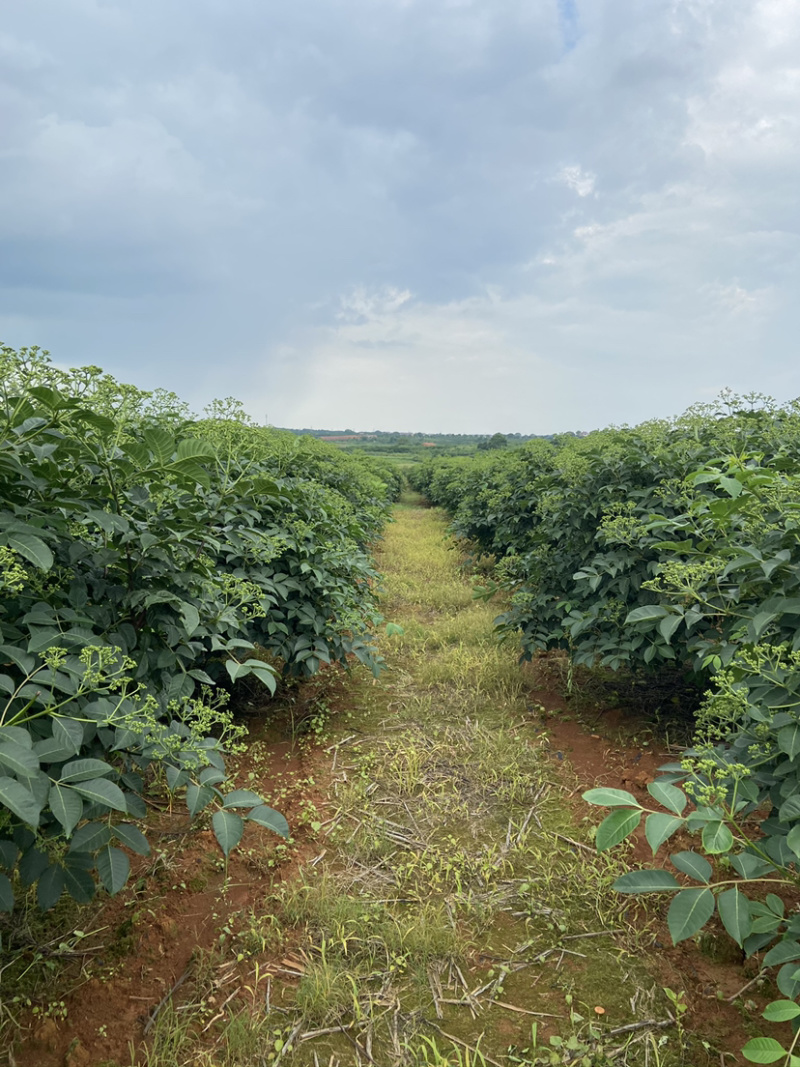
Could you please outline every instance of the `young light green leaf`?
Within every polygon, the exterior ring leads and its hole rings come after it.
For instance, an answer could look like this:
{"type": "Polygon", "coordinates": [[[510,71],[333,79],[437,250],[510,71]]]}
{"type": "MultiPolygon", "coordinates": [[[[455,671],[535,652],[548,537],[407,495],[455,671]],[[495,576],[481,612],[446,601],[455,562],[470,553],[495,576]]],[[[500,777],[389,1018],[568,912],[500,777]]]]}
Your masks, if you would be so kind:
{"type": "Polygon", "coordinates": [[[684,889],[674,897],[669,908],[667,920],[673,943],[677,944],[691,937],[701,929],[713,914],[715,905],[714,895],[709,888],[684,889]]]}
{"type": "Polygon", "coordinates": [[[787,1052],[779,1042],[773,1038],[767,1037],[758,1037],[750,1040],[742,1049],[742,1055],[752,1063],[761,1064],[771,1064],[786,1056],[787,1052]]]}
{"type": "Polygon", "coordinates": [[[639,825],[643,812],[639,810],[631,810],[626,808],[615,811],[608,815],[598,828],[595,842],[598,851],[602,852],[621,842],[639,825]]]}
{"type": "Polygon", "coordinates": [[[673,854],[669,857],[676,868],[696,881],[709,884],[713,871],[711,865],[705,858],[692,851],[684,851],[677,854],[673,854]]]}
{"type": "Polygon", "coordinates": [[[653,798],[664,807],[676,815],[681,815],[687,803],[687,799],[682,790],[669,783],[656,780],[647,785],[648,791],[653,798]]]}
{"type": "Polygon", "coordinates": [[[641,809],[641,805],[632,794],[626,791],[612,788],[602,787],[588,790],[581,795],[586,802],[594,805],[610,807],[628,806],[641,809]]]}
{"type": "Polygon", "coordinates": [[[729,935],[741,946],[751,932],[752,924],[748,899],[736,887],[720,892],[717,898],[717,906],[720,917],[729,935]]]}
{"type": "Polygon", "coordinates": [[[247,814],[246,818],[268,828],[283,837],[288,839],[289,835],[289,826],[287,821],[283,815],[265,804],[254,808],[247,814]]]}
{"type": "Polygon", "coordinates": [[[793,1001],[787,1000],[779,1000],[771,1003],[767,1006],[762,1014],[765,1019],[772,1022],[784,1022],[789,1021],[800,1016],[800,1005],[793,1001]]]}

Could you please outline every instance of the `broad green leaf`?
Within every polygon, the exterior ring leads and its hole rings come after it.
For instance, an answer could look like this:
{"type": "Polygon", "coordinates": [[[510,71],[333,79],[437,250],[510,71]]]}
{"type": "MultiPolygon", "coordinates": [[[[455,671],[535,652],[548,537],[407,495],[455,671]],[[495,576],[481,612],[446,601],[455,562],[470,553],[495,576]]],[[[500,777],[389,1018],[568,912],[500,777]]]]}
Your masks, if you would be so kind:
{"type": "Polygon", "coordinates": [[[790,999],[797,999],[800,994],[800,977],[798,977],[798,968],[796,962],[788,962],[779,969],[776,980],[779,991],[786,997],[790,999]]]}
{"type": "Polygon", "coordinates": [[[660,804],[676,815],[681,815],[687,803],[687,799],[683,791],[672,784],[656,780],[648,785],[648,792],[660,804]]]}
{"type": "Polygon", "coordinates": [[[4,874],[0,874],[0,912],[4,912],[11,913],[14,908],[14,895],[12,885],[10,879],[4,874]]]}
{"type": "Polygon", "coordinates": [[[780,1000],[769,1003],[762,1014],[765,1019],[772,1022],[784,1022],[789,1021],[800,1016],[800,1005],[793,1001],[785,1000],[780,1000]]]}
{"type": "MultiPolygon", "coordinates": [[[[197,785],[191,782],[187,785],[186,792],[186,801],[189,814],[193,818],[211,802],[217,794],[214,789],[209,786],[197,785]]],[[[221,778],[225,777],[220,775],[221,778]]]]}
{"type": "Polygon", "coordinates": [[[146,427],[142,432],[142,438],[154,457],[157,463],[163,466],[169,463],[175,451],[175,439],[168,433],[159,427],[146,427]]]}
{"type": "Polygon", "coordinates": [[[650,605],[637,608],[630,612],[625,619],[625,625],[641,622],[655,621],[664,617],[669,614],[668,609],[658,605],[650,605]]]}
{"type": "Polygon", "coordinates": [[[775,871],[774,865],[763,859],[750,853],[746,852],[729,857],[731,864],[737,872],[742,878],[749,879],[758,878],[775,871]]]}
{"type": "Polygon", "coordinates": [[[60,779],[61,783],[74,783],[105,776],[114,773],[114,769],[104,761],[88,758],[71,761],[62,768],[60,779]]]}
{"type": "Polygon", "coordinates": [[[658,627],[659,631],[666,641],[669,643],[675,632],[683,621],[683,615],[668,615],[662,619],[658,627]]]}
{"type": "Polygon", "coordinates": [[[794,723],[780,729],[777,734],[777,740],[779,748],[787,754],[791,760],[800,752],[800,723],[794,723]]]}
{"type": "Polygon", "coordinates": [[[223,803],[223,808],[242,808],[263,805],[263,799],[253,792],[242,789],[237,789],[224,796],[223,803]]]}
{"type": "Polygon", "coordinates": [[[94,821],[81,826],[74,834],[70,842],[69,853],[94,852],[108,844],[111,839],[111,830],[106,822],[94,821]]]}
{"type": "Polygon", "coordinates": [[[46,911],[54,907],[61,897],[65,884],[64,870],[60,865],[52,864],[40,876],[37,887],[37,901],[41,910],[46,911]]]}
{"type": "Polygon", "coordinates": [[[6,807],[21,820],[31,826],[38,826],[42,806],[28,789],[15,779],[5,776],[0,776],[0,803],[6,807]]]}
{"type": "Polygon", "coordinates": [[[777,943],[765,956],[763,961],[765,966],[779,966],[783,964],[800,959],[800,945],[797,940],[787,937],[777,943]]]}
{"type": "Polygon", "coordinates": [[[705,858],[692,851],[686,851],[671,855],[670,859],[677,869],[686,874],[693,879],[705,883],[709,883],[713,872],[711,865],[705,858]]]}
{"type": "Polygon", "coordinates": [[[786,841],[788,846],[796,856],[800,857],[800,824],[795,824],[795,825],[787,836],[786,841]]]}
{"type": "Polygon", "coordinates": [[[150,847],[148,841],[139,829],[131,824],[127,823],[120,823],[113,826],[113,833],[119,842],[127,847],[132,851],[140,855],[148,855],[150,852],[150,847]]]}
{"type": "Polygon", "coordinates": [[[612,788],[601,787],[588,790],[582,794],[582,798],[587,802],[594,805],[611,807],[628,806],[641,809],[641,805],[632,794],[626,791],[612,788]]]}
{"type": "Polygon", "coordinates": [[[717,906],[720,917],[729,935],[741,946],[746,938],[750,935],[752,925],[748,898],[735,887],[718,893],[717,906]]]}
{"type": "Polygon", "coordinates": [[[654,856],[663,843],[667,840],[684,825],[684,820],[680,817],[673,815],[658,813],[654,813],[647,816],[645,827],[645,834],[654,856]]]}
{"type": "Polygon", "coordinates": [[[679,890],[680,886],[674,876],[668,871],[657,869],[645,869],[626,873],[617,878],[612,887],[618,892],[635,894],[653,892],[667,892],[679,890]]]}
{"type": "Polygon", "coordinates": [[[750,1039],[742,1049],[742,1054],[748,1061],[758,1064],[771,1064],[782,1058],[786,1057],[787,1052],[779,1042],[773,1038],[767,1037],[759,1037],[750,1039]]]}
{"type": "Polygon", "coordinates": [[[595,842],[598,850],[602,852],[624,840],[639,824],[643,814],[641,810],[620,809],[609,814],[598,828],[595,842]]]}
{"type": "Polygon", "coordinates": [[[63,828],[65,836],[69,837],[83,816],[83,802],[80,796],[69,786],[65,786],[60,783],[51,783],[49,797],[49,806],[63,828]]]}
{"type": "Polygon", "coordinates": [[[200,616],[197,609],[193,604],[185,603],[180,606],[180,613],[183,619],[187,634],[190,638],[196,631],[200,624],[200,616]]]}
{"type": "Polygon", "coordinates": [[[696,889],[684,889],[673,898],[669,908],[667,920],[673,943],[677,944],[691,937],[698,932],[713,915],[715,906],[714,894],[706,887],[696,889]]]}
{"type": "Polygon", "coordinates": [[[714,855],[728,852],[734,844],[733,833],[725,823],[719,821],[707,823],[702,832],[702,843],[704,851],[710,855],[714,855]]]}
{"type": "Polygon", "coordinates": [[[203,785],[216,785],[222,783],[226,780],[225,774],[216,768],[212,767],[207,767],[202,770],[199,775],[199,782],[203,785]]]}
{"type": "Polygon", "coordinates": [[[95,803],[101,804],[126,814],[128,809],[125,797],[120,787],[105,778],[99,778],[94,780],[72,783],[72,787],[84,797],[95,803]]]}
{"type": "Polygon", "coordinates": [[[221,810],[217,810],[212,817],[212,824],[214,832],[221,849],[227,858],[232,850],[240,842],[243,832],[244,826],[242,818],[232,812],[221,810]]]}
{"type": "Polygon", "coordinates": [[[7,545],[31,562],[41,570],[47,571],[52,568],[54,560],[51,550],[39,537],[33,535],[20,533],[10,533],[6,539],[7,545]]]}
{"type": "Polygon", "coordinates": [[[782,822],[787,822],[800,817],[800,794],[795,794],[783,803],[779,810],[779,817],[782,822]]]}
{"type": "Polygon", "coordinates": [[[126,854],[118,848],[111,846],[107,846],[98,853],[96,860],[97,871],[103,885],[110,895],[115,895],[126,884],[130,871],[130,863],[126,854]]]}
{"type": "Polygon", "coordinates": [[[65,883],[66,888],[71,897],[78,903],[83,904],[89,903],[94,898],[96,886],[93,879],[87,871],[74,867],[66,867],[64,871],[65,883]]]}
{"type": "Polygon", "coordinates": [[[59,743],[61,747],[75,754],[79,752],[83,744],[84,731],[83,724],[71,718],[54,716],[52,720],[52,738],[59,743]]]}
{"type": "Polygon", "coordinates": [[[11,740],[0,741],[0,765],[8,769],[21,778],[27,778],[39,770],[39,760],[36,754],[29,748],[23,746],[11,740]]]}
{"type": "Polygon", "coordinates": [[[288,823],[284,816],[267,805],[261,805],[252,809],[245,817],[249,820],[266,827],[283,837],[288,839],[290,831],[288,823]]]}
{"type": "Polygon", "coordinates": [[[192,438],[187,438],[180,441],[178,445],[176,456],[177,460],[208,458],[206,459],[214,459],[216,455],[214,448],[208,441],[192,438]]]}

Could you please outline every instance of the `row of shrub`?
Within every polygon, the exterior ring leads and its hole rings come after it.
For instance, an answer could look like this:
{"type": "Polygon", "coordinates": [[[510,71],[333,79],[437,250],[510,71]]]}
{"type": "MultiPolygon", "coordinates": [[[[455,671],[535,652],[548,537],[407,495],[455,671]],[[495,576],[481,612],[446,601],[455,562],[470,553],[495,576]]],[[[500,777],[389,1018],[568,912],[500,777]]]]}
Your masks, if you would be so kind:
{"type": "MultiPolygon", "coordinates": [[[[701,833],[701,851],[723,861],[717,882],[711,865],[693,849],[671,857],[675,870],[694,881],[686,890],[668,870],[635,872],[617,881],[621,892],[673,892],[669,918],[675,941],[695,935],[714,914],[749,955],[767,950],[763,963],[780,966],[776,982],[788,1000],[770,1008],[768,1018],[800,1020],[800,923],[773,892],[765,904],[741,891],[743,883],[766,880],[770,887],[797,883],[800,836],[800,403],[781,406],[759,395],[741,398],[729,394],[673,420],[599,431],[583,437],[531,442],[510,451],[468,460],[431,459],[410,474],[415,487],[452,514],[454,531],[496,558],[494,588],[506,591],[510,608],[497,620],[500,635],[520,634],[526,658],[543,649],[565,648],[575,663],[651,674],[680,670],[708,690],[699,714],[695,745],[650,788],[662,810],[645,809],[632,795],[618,790],[593,790],[586,799],[615,808],[598,831],[598,847],[609,848],[631,833],[647,810],[647,836],[654,853],[681,828],[701,833]],[[695,803],[689,811],[681,786],[695,803]]],[[[800,1062],[772,1038],[758,1038],[744,1052],[754,1062],[800,1062]]]]}
{"type": "Polygon", "coordinates": [[[381,663],[369,636],[377,619],[369,544],[379,532],[399,484],[394,471],[362,456],[343,454],[324,444],[254,425],[235,401],[215,402],[200,421],[172,394],[122,385],[96,368],[61,371],[40,350],[0,349],[0,868],[0,909],[12,910],[15,888],[36,885],[40,905],[50,908],[65,890],[81,902],[93,896],[97,876],[111,893],[123,885],[130,867],[124,847],[145,853],[148,844],[134,824],[117,819],[145,815],[142,791],[154,765],[165,774],[169,789],[183,788],[191,815],[211,806],[216,836],[226,856],[242,835],[245,817],[286,834],[286,821],[247,790],[225,791],[223,749],[236,737],[224,684],[252,674],[274,693],[277,675],[311,675],[324,663],[358,659],[377,672],[381,663]]]}

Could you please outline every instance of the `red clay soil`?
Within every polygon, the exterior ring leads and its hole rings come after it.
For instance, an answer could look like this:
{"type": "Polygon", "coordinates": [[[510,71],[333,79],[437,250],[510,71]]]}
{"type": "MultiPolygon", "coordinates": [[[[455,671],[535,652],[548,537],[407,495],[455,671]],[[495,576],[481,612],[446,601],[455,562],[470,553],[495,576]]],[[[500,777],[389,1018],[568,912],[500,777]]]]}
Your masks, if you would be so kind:
{"type": "MultiPolygon", "coordinates": [[[[151,822],[148,835],[155,853],[164,851],[162,859],[131,857],[133,872],[126,888],[91,916],[92,927],[103,931],[87,944],[101,946],[98,954],[85,958],[85,971],[75,973],[64,1019],[22,1020],[31,1026],[11,1062],[20,1067],[89,1067],[106,1062],[131,1063],[132,1050],[141,1046],[150,1015],[180,982],[172,1001],[176,1006],[193,993],[193,969],[203,953],[219,947],[220,932],[231,917],[234,921],[251,907],[262,913],[264,897],[283,881],[295,879],[298,869],[318,851],[310,831],[302,828],[302,804],[323,804],[321,789],[306,783],[321,761],[303,749],[295,749],[287,742],[272,743],[258,762],[259,783],[247,780],[248,758],[240,760],[237,785],[257,789],[283,781],[302,780],[302,793],[291,791],[277,804],[292,825],[295,844],[286,860],[276,848],[282,840],[264,828],[249,824],[241,847],[231,854],[228,871],[229,887],[224,899],[219,895],[224,879],[220,852],[210,829],[190,830],[186,814],[161,813],[151,822]],[[272,856],[275,868],[266,866],[272,856]]],[[[224,1002],[228,990],[243,986],[246,980],[235,983],[234,963],[221,963],[211,981],[221,991],[208,1002],[224,1002]]]]}
{"type": "MultiPolygon", "coordinates": [[[[666,922],[668,899],[648,897],[646,914],[636,908],[635,898],[631,898],[631,917],[643,924],[649,964],[655,961],[657,978],[661,985],[686,995],[685,1028],[700,1036],[718,1051],[721,1065],[746,1064],[739,1051],[749,1039],[762,1033],[791,1044],[792,1028],[765,1022],[760,1016],[767,1003],[781,996],[772,981],[753,983],[760,970],[756,959],[747,960],[716,917],[699,938],[673,946],[666,922]]],[[[592,726],[585,726],[573,716],[573,709],[560,690],[547,687],[547,671],[530,670],[535,687],[534,699],[545,708],[550,750],[554,761],[568,763],[577,781],[572,794],[576,818],[599,823],[607,812],[585,803],[579,798],[587,789],[602,785],[629,791],[646,806],[660,810],[646,789],[662,764],[676,760],[676,751],[666,751],[653,734],[652,725],[631,718],[630,713],[615,708],[592,718],[592,726]],[[626,745],[625,738],[639,733],[653,744],[626,745]]],[[[676,835],[654,856],[644,836],[644,820],[631,839],[633,845],[625,860],[633,867],[662,867],[672,870],[668,853],[697,848],[697,840],[686,834],[676,835]]],[[[780,892],[790,911],[799,896],[780,892]]]]}

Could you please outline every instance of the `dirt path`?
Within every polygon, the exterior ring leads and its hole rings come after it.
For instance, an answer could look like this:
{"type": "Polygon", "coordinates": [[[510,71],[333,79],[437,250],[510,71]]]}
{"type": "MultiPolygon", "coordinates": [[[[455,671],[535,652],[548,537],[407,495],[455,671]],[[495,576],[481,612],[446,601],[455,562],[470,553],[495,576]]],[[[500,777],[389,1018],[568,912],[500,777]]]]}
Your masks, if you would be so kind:
{"type": "Polygon", "coordinates": [[[40,1022],[19,1064],[141,1064],[147,1067],[253,1067],[257,1065],[411,1067],[557,1063],[655,1065],[720,1063],[717,1050],[688,1045],[670,1020],[675,1008],[643,961],[658,933],[608,888],[621,862],[594,854],[590,821],[577,796],[600,774],[631,771],[630,788],[656,765],[658,753],[643,745],[638,759],[555,711],[564,704],[553,687],[533,692],[512,646],[497,646],[491,631],[498,606],[474,600],[441,514],[409,496],[398,508],[378,555],[385,579],[384,614],[393,625],[382,644],[390,668],[376,682],[361,673],[310,687],[301,711],[317,732],[333,731],[314,752],[256,743],[241,766],[240,780],[290,815],[297,843],[283,852],[266,833],[248,842],[225,876],[215,861],[207,831],[183,838],[180,853],[165,851],[166,883],[158,898],[144,890],[117,899],[105,919],[114,930],[131,914],[130,943],[117,960],[85,971],[88,981],[67,1005],[67,1018],[40,1022]]]}

